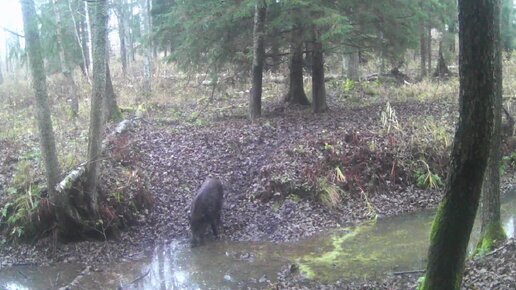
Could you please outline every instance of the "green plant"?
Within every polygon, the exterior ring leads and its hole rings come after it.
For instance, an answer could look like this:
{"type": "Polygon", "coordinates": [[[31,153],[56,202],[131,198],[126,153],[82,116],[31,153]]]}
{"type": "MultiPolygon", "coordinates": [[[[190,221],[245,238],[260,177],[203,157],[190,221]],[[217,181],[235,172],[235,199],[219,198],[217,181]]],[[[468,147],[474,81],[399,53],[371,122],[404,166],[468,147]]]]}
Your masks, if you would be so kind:
{"type": "Polygon", "coordinates": [[[418,187],[425,189],[432,188],[436,188],[434,189],[440,188],[443,184],[440,177],[436,174],[432,173],[428,164],[423,159],[419,161],[425,165],[425,169],[423,170],[417,170],[415,174],[416,176],[416,183],[418,187]]]}
{"type": "Polygon", "coordinates": [[[375,140],[371,140],[373,141],[368,142],[368,147],[371,152],[372,152],[376,151],[377,145],[375,140]]]}
{"type": "Polygon", "coordinates": [[[347,182],[347,180],[345,176],[341,170],[340,167],[337,166],[335,169],[335,174],[336,180],[337,182],[341,182],[342,183],[347,182]]]}
{"type": "Polygon", "coordinates": [[[334,208],[340,204],[342,197],[341,199],[342,190],[335,184],[331,182],[325,177],[322,177],[317,179],[316,190],[318,199],[326,206],[330,208],[334,208]]]}
{"type": "Polygon", "coordinates": [[[114,191],[116,192],[112,192],[111,194],[116,201],[117,203],[121,203],[123,198],[122,195],[122,193],[118,191],[114,191]]]}
{"type": "Polygon", "coordinates": [[[26,190],[32,183],[34,179],[35,175],[32,164],[27,159],[23,159],[17,163],[16,166],[11,183],[11,187],[17,189],[21,189],[26,190]]]}
{"type": "Polygon", "coordinates": [[[354,81],[351,79],[347,79],[342,83],[341,88],[343,92],[348,92],[352,91],[355,87],[355,81],[354,81]]]}
{"type": "Polygon", "coordinates": [[[399,122],[398,121],[395,110],[391,107],[390,102],[388,102],[387,101],[385,110],[381,112],[381,122],[383,127],[386,131],[388,134],[392,128],[399,130],[400,130],[399,122]]]}
{"type": "Polygon", "coordinates": [[[424,129],[427,133],[431,135],[435,143],[442,144],[446,149],[450,144],[450,137],[445,127],[443,126],[438,126],[434,120],[433,119],[424,125],[424,129]]]}
{"type": "Polygon", "coordinates": [[[13,201],[6,203],[2,209],[1,216],[1,220],[7,220],[7,224],[10,228],[10,235],[19,238],[24,234],[27,227],[31,222],[33,214],[37,212],[38,205],[41,198],[40,195],[40,187],[31,184],[27,190],[18,192],[11,193],[13,201]]]}
{"type": "Polygon", "coordinates": [[[335,150],[334,149],[334,146],[331,144],[325,142],[324,146],[324,150],[331,151],[335,150]]]}
{"type": "Polygon", "coordinates": [[[507,168],[516,166],[516,151],[514,151],[510,154],[502,157],[502,158],[499,169],[500,175],[502,175],[506,172],[507,168]]]}
{"type": "Polygon", "coordinates": [[[363,197],[367,207],[369,217],[370,216],[372,216],[374,221],[376,221],[378,217],[378,215],[376,211],[370,202],[368,196],[367,192],[366,192],[362,190],[361,189],[361,193],[363,197]]]}

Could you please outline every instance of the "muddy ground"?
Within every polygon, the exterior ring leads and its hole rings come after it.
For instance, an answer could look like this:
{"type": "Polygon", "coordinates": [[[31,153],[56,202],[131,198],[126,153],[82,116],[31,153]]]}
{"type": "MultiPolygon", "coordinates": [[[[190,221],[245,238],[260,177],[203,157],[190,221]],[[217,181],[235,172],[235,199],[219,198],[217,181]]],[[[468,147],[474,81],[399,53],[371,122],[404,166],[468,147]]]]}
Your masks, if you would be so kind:
{"type": "MultiPolygon", "coordinates": [[[[243,118],[227,118],[206,124],[180,123],[167,117],[171,107],[155,107],[133,128],[111,144],[108,158],[102,164],[102,191],[112,204],[119,194],[136,195],[135,191],[144,191],[150,207],[141,211],[128,223],[117,240],[99,241],[88,241],[66,244],[57,243],[49,236],[30,243],[16,244],[8,243],[0,247],[1,267],[24,264],[46,264],[60,261],[99,265],[112,261],[140,256],[157,244],[176,239],[187,239],[189,234],[187,217],[190,202],[196,190],[208,176],[218,177],[223,181],[226,193],[223,214],[224,238],[241,241],[271,241],[280,243],[304,238],[324,229],[355,224],[363,220],[412,212],[435,207],[441,198],[442,189],[421,189],[415,186],[414,170],[422,157],[444,181],[449,145],[441,148],[432,145],[433,139],[426,143],[417,143],[409,137],[418,134],[425,137],[425,131],[418,121],[429,119],[450,136],[457,116],[455,105],[444,103],[394,103],[399,123],[407,125],[387,132],[379,117],[385,105],[374,105],[362,108],[338,108],[318,117],[301,108],[278,110],[253,123],[243,118]],[[339,203],[331,205],[321,202],[321,197],[310,191],[317,191],[317,176],[324,176],[342,189],[339,203]],[[340,169],[348,179],[336,181],[334,172],[336,162],[343,165],[340,169]]],[[[503,283],[508,276],[503,271],[515,274],[514,261],[515,247],[513,240],[483,262],[469,262],[465,285],[483,285],[488,288],[505,289],[487,283],[503,283]],[[492,272],[502,278],[492,281],[492,272]],[[512,263],[501,262],[512,257],[512,263]]],[[[399,289],[414,286],[415,276],[406,275],[361,285],[366,288],[399,289]]],[[[9,169],[16,160],[9,160],[14,154],[8,146],[1,146],[3,167],[0,173],[1,188],[7,188],[9,169]]],[[[294,279],[288,272],[279,287],[311,287],[316,285],[294,279]]],[[[515,184],[513,167],[509,169],[503,179],[503,190],[515,184]]],[[[329,289],[356,289],[357,284],[342,282],[343,284],[328,285],[329,289]]],[[[326,289],[323,284],[316,287],[326,289]]]]}

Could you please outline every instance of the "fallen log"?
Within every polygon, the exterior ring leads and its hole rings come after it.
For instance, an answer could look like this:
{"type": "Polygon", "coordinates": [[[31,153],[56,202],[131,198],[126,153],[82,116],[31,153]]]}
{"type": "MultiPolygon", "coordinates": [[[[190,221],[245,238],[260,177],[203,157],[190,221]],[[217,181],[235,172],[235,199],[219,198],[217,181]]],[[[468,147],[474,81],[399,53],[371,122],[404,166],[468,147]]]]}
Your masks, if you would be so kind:
{"type": "MultiPolygon", "coordinates": [[[[62,181],[57,184],[55,189],[58,193],[62,193],[71,188],[72,185],[83,176],[86,171],[87,162],[83,162],[65,176],[62,181]]],[[[140,119],[139,117],[130,119],[126,119],[118,123],[115,128],[102,142],[102,147],[101,152],[104,153],[110,141],[114,140],[117,136],[127,131],[136,121],[140,119]]]]}

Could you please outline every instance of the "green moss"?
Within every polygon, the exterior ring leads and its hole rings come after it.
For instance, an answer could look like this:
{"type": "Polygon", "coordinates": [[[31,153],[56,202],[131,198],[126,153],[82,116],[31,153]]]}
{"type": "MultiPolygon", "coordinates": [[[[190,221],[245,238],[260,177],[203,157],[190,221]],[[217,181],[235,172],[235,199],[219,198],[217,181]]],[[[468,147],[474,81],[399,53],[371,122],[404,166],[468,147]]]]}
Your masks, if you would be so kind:
{"type": "Polygon", "coordinates": [[[481,235],[473,253],[473,257],[481,257],[485,255],[494,249],[495,242],[500,241],[506,240],[507,238],[506,234],[501,224],[499,223],[493,223],[486,226],[484,231],[481,235]]]}
{"type": "Polygon", "coordinates": [[[123,119],[122,111],[118,108],[114,108],[111,114],[111,120],[114,121],[119,121],[123,119]]]}
{"type": "Polygon", "coordinates": [[[348,233],[343,235],[335,234],[329,240],[327,248],[330,249],[321,254],[319,253],[312,253],[301,257],[296,260],[300,271],[304,276],[310,279],[314,279],[330,281],[341,276],[340,271],[333,271],[330,269],[345,268],[349,267],[349,264],[357,264],[366,265],[378,260],[380,257],[376,253],[368,252],[364,255],[355,253],[352,255],[347,251],[349,247],[347,246],[350,241],[372,229],[372,224],[367,224],[356,228],[348,233]]]}
{"type": "Polygon", "coordinates": [[[417,290],[423,290],[424,288],[424,287],[426,276],[422,276],[418,278],[417,283],[418,283],[417,290]]]}
{"type": "Polygon", "coordinates": [[[433,221],[431,230],[430,235],[430,239],[431,241],[435,239],[436,235],[440,225],[442,222],[442,214],[443,208],[446,202],[447,202],[447,198],[444,198],[439,205],[435,216],[433,221]]]}

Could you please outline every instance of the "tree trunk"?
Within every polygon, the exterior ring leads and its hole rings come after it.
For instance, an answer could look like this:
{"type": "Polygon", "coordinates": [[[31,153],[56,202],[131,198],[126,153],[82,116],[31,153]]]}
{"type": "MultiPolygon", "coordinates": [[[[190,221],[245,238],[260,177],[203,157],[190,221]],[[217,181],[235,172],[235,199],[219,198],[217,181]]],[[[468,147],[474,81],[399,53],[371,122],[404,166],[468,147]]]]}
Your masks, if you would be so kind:
{"type": "Polygon", "coordinates": [[[427,76],[427,69],[426,65],[427,53],[428,46],[426,42],[427,40],[426,36],[424,33],[424,26],[422,26],[422,32],[420,36],[420,77],[423,78],[427,76]]]}
{"type": "Polygon", "coordinates": [[[312,70],[312,109],[314,113],[319,113],[327,111],[328,107],[326,101],[326,96],[324,76],[324,58],[322,46],[319,31],[314,27],[313,31],[312,58],[313,63],[312,70]]]}
{"type": "Polygon", "coordinates": [[[143,35],[145,35],[144,55],[143,66],[143,95],[147,97],[151,95],[151,67],[152,49],[150,43],[150,25],[149,4],[149,0],[142,0],[141,6],[143,13],[143,35]]]}
{"type": "Polygon", "coordinates": [[[3,84],[4,80],[1,66],[1,60],[0,62],[0,85],[3,84]]]}
{"type": "Polygon", "coordinates": [[[514,16],[513,18],[514,9],[513,0],[503,0],[502,17],[502,21],[501,25],[502,33],[503,38],[502,41],[503,48],[507,54],[507,59],[510,60],[512,51],[514,47],[513,46],[513,26],[514,16]]]}
{"type": "Polygon", "coordinates": [[[118,30],[120,45],[120,56],[122,67],[122,73],[125,78],[127,74],[127,56],[126,41],[125,43],[126,37],[125,16],[125,7],[123,7],[124,3],[122,2],[123,3],[118,3],[117,8],[116,6],[118,25],[118,30]]]}
{"type": "Polygon", "coordinates": [[[74,119],[78,116],[79,107],[79,103],[77,95],[77,87],[74,80],[72,70],[70,66],[71,61],[68,53],[66,52],[63,41],[64,39],[65,31],[61,21],[61,13],[58,2],[55,0],[52,1],[53,10],[56,21],[56,36],[57,44],[59,51],[59,58],[61,66],[61,71],[65,79],[66,83],[67,98],[69,98],[71,102],[70,101],[72,115],[74,119]]]}
{"type": "Polygon", "coordinates": [[[428,47],[427,49],[428,57],[427,55],[428,70],[428,74],[431,74],[432,68],[433,70],[432,63],[432,40],[431,29],[432,29],[430,25],[428,25],[427,30],[427,40],[426,42],[428,47]]]}
{"type": "MultiPolygon", "coordinates": [[[[83,39],[81,39],[81,35],[84,35],[82,31],[83,30],[85,29],[82,21],[78,22],[77,21],[75,16],[75,12],[73,11],[72,6],[70,0],[67,0],[68,8],[75,28],[74,33],[76,40],[81,52],[81,56],[83,65],[82,66],[82,70],[84,75],[88,81],[89,82],[91,82],[90,78],[89,69],[89,60],[88,60],[86,51],[83,46],[87,42],[83,39]]],[[[83,9],[85,7],[80,2],[78,6],[79,7],[83,9]]]]}
{"type": "Polygon", "coordinates": [[[58,198],[55,191],[55,186],[58,182],[60,174],[60,169],[57,157],[54,135],[49,105],[43,59],[38,29],[36,9],[33,0],[26,0],[21,2],[27,51],[28,53],[32,77],[32,84],[36,101],[36,113],[37,117],[41,151],[44,159],[45,172],[47,183],[47,188],[50,198],[54,203],[58,204],[58,198]]]}
{"type": "Polygon", "coordinates": [[[285,99],[287,103],[288,102],[293,104],[308,105],[311,103],[308,100],[304,91],[303,76],[303,42],[300,36],[300,29],[295,29],[292,35],[291,48],[291,56],[289,78],[289,90],[285,99]]]}
{"type": "Polygon", "coordinates": [[[265,0],[256,0],[254,24],[253,41],[253,52],[252,77],[252,85],[249,102],[249,116],[251,120],[254,120],[261,115],[261,107],[262,89],[263,73],[264,53],[265,55],[264,46],[264,30],[266,18],[266,11],[267,9],[265,0]]]}
{"type": "Polygon", "coordinates": [[[385,73],[385,52],[384,37],[383,32],[379,31],[378,33],[378,37],[380,40],[380,47],[378,48],[380,52],[380,69],[379,74],[382,75],[385,73]]]}
{"type": "MultiPolygon", "coordinates": [[[[491,140],[491,145],[489,154],[489,158],[482,186],[481,215],[481,234],[475,250],[475,255],[482,256],[493,250],[495,241],[502,241],[507,238],[501,221],[500,206],[500,174],[499,170],[501,159],[501,135],[502,107],[502,71],[501,66],[495,70],[495,76],[499,77],[500,83],[496,88],[494,110],[494,131],[491,140]]],[[[501,50],[501,46],[496,48],[501,50]]]]}
{"type": "Polygon", "coordinates": [[[279,68],[280,62],[280,55],[279,57],[280,52],[279,48],[280,48],[277,37],[275,36],[279,34],[279,32],[275,30],[272,37],[271,38],[271,51],[272,57],[271,55],[272,61],[272,66],[271,71],[273,72],[277,72],[279,68]]]}
{"type": "Polygon", "coordinates": [[[87,48],[88,58],[91,62],[93,58],[93,52],[94,32],[95,26],[94,28],[93,14],[92,16],[93,11],[95,11],[94,7],[93,2],[89,1],[84,1],[85,18],[88,35],[88,38],[89,46],[85,46],[85,50],[87,48]]]}
{"type": "Polygon", "coordinates": [[[89,38],[90,34],[88,30],[87,9],[87,4],[83,5],[80,0],[78,4],[79,10],[79,19],[80,35],[82,54],[84,57],[85,67],[89,74],[91,67],[91,58],[90,51],[88,43],[88,40],[92,40],[89,38]]]}
{"type": "Polygon", "coordinates": [[[500,0],[459,0],[460,66],[460,117],[453,147],[446,191],[435,218],[430,235],[431,239],[425,280],[421,289],[460,289],[467,248],[479,202],[484,174],[486,168],[493,135],[496,99],[500,91],[501,82],[500,35],[500,0]]]}
{"type": "MultiPolygon", "coordinates": [[[[97,183],[101,149],[101,144],[103,129],[103,100],[106,88],[106,53],[107,21],[108,17],[107,10],[107,0],[98,0],[95,4],[95,24],[93,50],[93,82],[91,102],[90,120],[88,146],[88,162],[85,187],[85,194],[88,204],[88,211],[93,216],[97,216],[98,202],[97,183]]],[[[94,10],[89,10],[90,13],[94,10]]]]}
{"type": "Polygon", "coordinates": [[[106,83],[103,109],[104,107],[104,118],[103,118],[105,122],[110,121],[114,121],[119,120],[122,116],[116,100],[116,95],[112,83],[109,64],[107,61],[106,66],[106,83]]]}
{"type": "Polygon", "coordinates": [[[359,70],[359,62],[360,62],[358,49],[354,49],[348,56],[347,61],[347,78],[350,79],[354,81],[359,81],[360,77],[359,70]]]}
{"type": "Polygon", "coordinates": [[[304,56],[305,54],[304,61],[304,67],[307,71],[307,72],[311,74],[312,73],[313,63],[313,57],[312,53],[313,49],[313,41],[309,41],[305,42],[305,51],[304,56]]]}
{"type": "Polygon", "coordinates": [[[439,43],[439,58],[438,63],[434,72],[433,77],[444,78],[450,75],[450,72],[446,63],[443,52],[443,39],[441,39],[439,43]]]}

